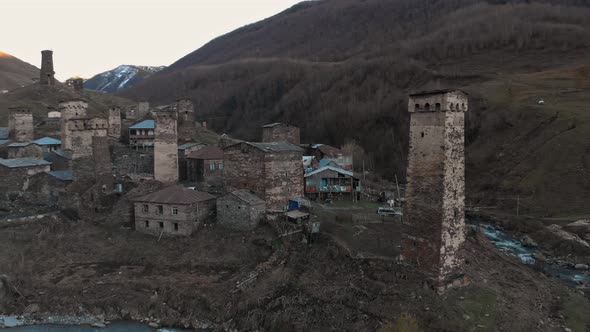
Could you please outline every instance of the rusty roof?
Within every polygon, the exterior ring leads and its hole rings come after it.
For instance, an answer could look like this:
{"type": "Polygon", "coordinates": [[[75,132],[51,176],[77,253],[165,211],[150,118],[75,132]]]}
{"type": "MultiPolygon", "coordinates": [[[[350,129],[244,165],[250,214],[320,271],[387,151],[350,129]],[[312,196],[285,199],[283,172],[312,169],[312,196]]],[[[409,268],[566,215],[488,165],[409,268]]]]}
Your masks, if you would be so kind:
{"type": "Polygon", "coordinates": [[[133,202],[139,202],[169,204],[188,205],[215,199],[215,196],[211,195],[208,193],[194,190],[184,187],[181,185],[174,185],[152,193],[132,199],[133,202]]]}
{"type": "Polygon", "coordinates": [[[192,152],[187,155],[187,158],[191,159],[212,160],[219,160],[223,159],[223,150],[216,146],[207,146],[192,152]]]}

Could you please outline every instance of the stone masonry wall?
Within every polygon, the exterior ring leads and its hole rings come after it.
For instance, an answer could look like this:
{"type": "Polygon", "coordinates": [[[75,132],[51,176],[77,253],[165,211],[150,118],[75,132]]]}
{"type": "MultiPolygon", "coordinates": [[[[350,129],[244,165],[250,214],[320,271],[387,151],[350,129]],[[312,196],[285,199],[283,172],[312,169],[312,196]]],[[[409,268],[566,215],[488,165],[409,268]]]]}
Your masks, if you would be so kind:
{"type": "Polygon", "coordinates": [[[265,175],[264,179],[265,189],[265,196],[263,196],[266,203],[266,206],[269,211],[284,211],[288,204],[289,198],[304,197],[304,172],[302,162],[302,152],[284,152],[282,153],[267,153],[265,156],[264,169],[265,175]]]}
{"type": "Polygon", "coordinates": [[[177,205],[137,202],[134,203],[135,226],[137,231],[143,232],[149,234],[159,236],[162,231],[167,235],[174,235],[189,236],[198,228],[201,223],[209,222],[211,217],[215,212],[215,200],[204,202],[200,202],[193,205],[177,205]],[[162,207],[163,214],[158,213],[160,204],[162,207]],[[177,208],[177,215],[173,214],[173,208],[177,208]],[[147,205],[147,212],[144,210],[147,205]]]}
{"type": "Polygon", "coordinates": [[[225,191],[229,192],[240,189],[247,189],[252,191],[259,197],[264,198],[265,192],[264,171],[264,152],[257,149],[246,144],[237,144],[224,149],[224,162],[223,178],[225,191]]]}
{"type": "Polygon", "coordinates": [[[9,135],[10,139],[16,142],[29,142],[34,140],[34,134],[33,115],[30,110],[12,108],[9,114],[9,135]]]}
{"type": "Polygon", "coordinates": [[[113,107],[109,109],[108,118],[108,135],[117,139],[119,139],[121,136],[122,125],[121,120],[121,111],[119,107],[113,107]]]}
{"type": "Polygon", "coordinates": [[[300,130],[298,127],[290,126],[278,125],[278,126],[266,128],[263,128],[263,142],[288,142],[292,144],[299,145],[300,143],[300,130]]]}
{"type": "Polygon", "coordinates": [[[77,100],[71,101],[63,102],[59,104],[59,109],[61,113],[61,133],[62,149],[72,149],[72,138],[70,132],[68,128],[68,120],[75,118],[82,118],[86,116],[87,112],[88,105],[85,101],[77,100]]]}
{"type": "Polygon", "coordinates": [[[464,239],[464,113],[468,101],[462,95],[450,93],[414,97],[410,98],[409,106],[411,114],[410,133],[410,146],[408,163],[406,201],[404,218],[406,225],[402,242],[402,257],[412,263],[422,272],[427,274],[441,283],[459,273],[463,259],[462,250],[464,239]]]}
{"type": "Polygon", "coordinates": [[[40,146],[35,144],[31,144],[24,147],[8,147],[8,159],[23,158],[36,158],[41,159],[43,156],[43,152],[40,146]]]}
{"type": "Polygon", "coordinates": [[[40,52],[42,53],[42,58],[40,74],[40,85],[49,85],[51,86],[55,84],[53,60],[53,51],[49,50],[44,50],[40,52]]]}
{"type": "Polygon", "coordinates": [[[252,230],[257,227],[260,221],[264,218],[266,211],[265,204],[249,205],[234,195],[229,194],[223,197],[222,197],[217,200],[217,222],[224,227],[237,230],[244,231],[252,230]]]}
{"type": "Polygon", "coordinates": [[[177,121],[177,113],[169,111],[159,111],[155,113],[155,128],[154,151],[154,179],[163,183],[176,183],[179,179],[178,156],[178,144],[177,121]]]}

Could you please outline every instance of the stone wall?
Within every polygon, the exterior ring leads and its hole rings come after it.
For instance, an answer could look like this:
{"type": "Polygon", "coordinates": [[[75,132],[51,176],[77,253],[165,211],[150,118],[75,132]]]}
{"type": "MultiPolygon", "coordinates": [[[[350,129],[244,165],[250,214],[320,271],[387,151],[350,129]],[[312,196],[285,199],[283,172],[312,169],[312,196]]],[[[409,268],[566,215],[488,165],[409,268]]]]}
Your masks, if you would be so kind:
{"type": "Polygon", "coordinates": [[[163,183],[175,183],[179,180],[178,157],[177,113],[170,111],[157,111],[155,114],[155,126],[154,153],[154,179],[163,183]]]}
{"type": "Polygon", "coordinates": [[[264,219],[266,211],[266,207],[264,203],[252,205],[248,204],[231,193],[217,200],[217,222],[224,227],[237,230],[246,231],[251,230],[257,227],[260,221],[264,219]]]}
{"type": "Polygon", "coordinates": [[[120,139],[122,127],[121,116],[120,108],[118,107],[113,107],[109,109],[108,116],[108,135],[117,139],[120,139]]]}
{"type": "Polygon", "coordinates": [[[41,159],[43,156],[43,152],[41,147],[35,144],[30,144],[26,146],[12,147],[8,147],[8,159],[23,158],[36,158],[41,159]]]}
{"type": "Polygon", "coordinates": [[[0,178],[2,179],[0,182],[0,196],[3,199],[9,199],[9,197],[16,195],[20,195],[29,188],[29,181],[31,177],[39,173],[50,171],[50,165],[45,165],[39,166],[15,168],[8,168],[0,165],[0,178]]]}
{"type": "Polygon", "coordinates": [[[210,222],[215,214],[215,199],[209,201],[196,203],[192,205],[178,205],[136,202],[134,204],[135,226],[136,230],[148,234],[159,236],[162,232],[167,235],[188,236],[198,229],[200,224],[210,222]],[[159,206],[163,207],[160,215],[159,206]],[[177,214],[172,214],[175,207],[177,214]],[[145,210],[147,205],[147,211],[145,210]]]}
{"type": "Polygon", "coordinates": [[[105,191],[110,194],[114,188],[114,181],[112,169],[111,154],[109,147],[107,136],[94,136],[92,142],[95,181],[102,191],[105,191]]]}
{"type": "Polygon", "coordinates": [[[464,223],[464,113],[467,109],[467,97],[461,93],[442,92],[438,94],[428,94],[410,98],[409,105],[411,114],[410,133],[410,145],[408,163],[406,200],[404,217],[406,226],[402,243],[402,257],[417,266],[420,271],[427,274],[438,282],[443,283],[460,274],[463,261],[464,223]]]}
{"type": "Polygon", "coordinates": [[[229,192],[240,189],[247,189],[253,191],[259,197],[264,199],[265,195],[264,168],[264,152],[246,144],[238,144],[224,148],[224,163],[223,178],[225,191],[229,192]]]}
{"type": "Polygon", "coordinates": [[[300,128],[293,126],[281,124],[271,127],[263,127],[263,133],[262,142],[286,142],[298,145],[300,144],[300,128]]]}
{"type": "Polygon", "coordinates": [[[34,132],[33,115],[31,111],[29,110],[18,108],[11,108],[10,110],[8,122],[9,128],[9,137],[12,141],[19,142],[29,142],[34,140],[34,132]]]}
{"type": "Polygon", "coordinates": [[[267,153],[265,156],[264,169],[265,175],[264,179],[265,191],[264,201],[265,200],[268,211],[282,211],[286,209],[289,199],[291,198],[304,196],[304,172],[302,162],[302,152],[283,152],[281,153],[267,153]]]}
{"type": "Polygon", "coordinates": [[[86,117],[88,105],[88,103],[84,101],[80,100],[73,100],[71,101],[63,102],[59,104],[59,110],[61,114],[61,118],[60,122],[61,128],[61,133],[62,149],[72,149],[72,138],[69,132],[68,127],[68,120],[75,118],[81,118],[86,117]]]}
{"type": "Polygon", "coordinates": [[[71,119],[67,121],[67,134],[69,137],[67,141],[71,146],[66,148],[73,150],[73,159],[75,159],[92,155],[92,141],[94,136],[105,137],[108,135],[108,120],[103,118],[84,118],[82,119],[71,119]]]}

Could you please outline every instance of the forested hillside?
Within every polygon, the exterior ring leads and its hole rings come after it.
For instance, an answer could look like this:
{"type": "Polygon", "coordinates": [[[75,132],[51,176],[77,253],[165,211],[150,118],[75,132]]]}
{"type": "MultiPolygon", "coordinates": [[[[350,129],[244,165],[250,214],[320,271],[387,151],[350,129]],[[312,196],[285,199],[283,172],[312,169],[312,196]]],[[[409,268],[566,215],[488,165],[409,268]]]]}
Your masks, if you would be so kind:
{"type": "MultiPolygon", "coordinates": [[[[547,108],[563,117],[571,109],[561,109],[562,104],[531,111],[539,87],[530,84],[529,74],[549,70],[573,71],[587,63],[590,44],[590,2],[577,0],[549,1],[417,0],[326,0],[302,3],[272,18],[250,25],[218,38],[135,87],[123,92],[125,96],[157,102],[169,102],[181,96],[189,96],[195,102],[199,116],[217,130],[245,139],[259,139],[261,125],[267,122],[286,121],[302,127],[302,141],[340,145],[350,142],[358,143],[365,152],[362,157],[370,168],[388,177],[404,175],[408,131],[407,92],[418,89],[452,87],[465,88],[472,96],[472,106],[468,118],[468,160],[473,166],[468,169],[468,186],[472,193],[492,192],[511,197],[519,193],[537,202],[545,191],[561,190],[556,182],[547,184],[542,176],[530,181],[523,178],[532,172],[543,174],[551,169],[533,162],[547,153],[511,154],[510,160],[492,162],[504,141],[518,151],[526,148],[527,140],[512,141],[525,130],[532,130],[529,138],[549,136],[549,127],[536,125],[545,121],[547,108]],[[527,81],[519,94],[515,95],[513,85],[527,81]],[[503,87],[502,91],[488,90],[486,83],[503,87]],[[526,102],[521,101],[522,95],[528,95],[526,102]]],[[[563,93],[569,105],[585,99],[581,94],[567,93],[567,89],[588,87],[588,76],[564,77],[572,86],[550,86],[563,81],[549,80],[542,93],[563,93]]],[[[559,159],[559,169],[573,171],[582,161],[559,159]]],[[[590,186],[577,181],[574,185],[576,195],[590,194],[590,186]]],[[[585,120],[577,117],[577,128],[585,128],[585,120]]],[[[570,203],[577,209],[583,207],[578,203],[570,203]]],[[[563,139],[558,135],[552,141],[563,139]]]]}

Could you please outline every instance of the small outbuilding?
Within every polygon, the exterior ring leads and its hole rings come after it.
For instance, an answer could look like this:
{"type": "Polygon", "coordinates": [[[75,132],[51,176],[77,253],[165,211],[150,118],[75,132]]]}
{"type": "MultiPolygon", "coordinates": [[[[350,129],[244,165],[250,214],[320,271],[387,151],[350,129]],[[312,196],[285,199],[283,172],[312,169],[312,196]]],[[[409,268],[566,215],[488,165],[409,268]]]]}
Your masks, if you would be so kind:
{"type": "Polygon", "coordinates": [[[244,231],[251,230],[257,227],[260,221],[264,219],[266,211],[266,205],[264,201],[249,190],[236,190],[217,200],[217,213],[218,223],[223,226],[232,229],[240,230],[244,231]]]}

